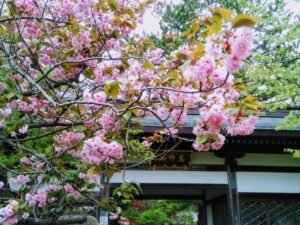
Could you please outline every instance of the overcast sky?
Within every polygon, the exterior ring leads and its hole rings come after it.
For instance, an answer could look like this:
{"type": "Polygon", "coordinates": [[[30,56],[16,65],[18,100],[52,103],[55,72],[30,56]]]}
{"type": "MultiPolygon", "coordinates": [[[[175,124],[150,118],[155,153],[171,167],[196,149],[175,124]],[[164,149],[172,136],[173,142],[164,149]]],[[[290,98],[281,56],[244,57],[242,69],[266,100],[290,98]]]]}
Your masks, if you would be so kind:
{"type": "MultiPolygon", "coordinates": [[[[137,33],[141,33],[145,32],[146,34],[155,33],[160,33],[159,21],[160,19],[152,15],[152,14],[151,10],[147,10],[144,15],[144,23],[141,25],[137,27],[137,33]]],[[[296,2],[293,0],[286,0],[287,3],[286,8],[291,11],[300,15],[300,1],[296,2]]],[[[171,2],[175,4],[182,2],[182,0],[159,0],[165,2],[166,4],[171,2]]]]}

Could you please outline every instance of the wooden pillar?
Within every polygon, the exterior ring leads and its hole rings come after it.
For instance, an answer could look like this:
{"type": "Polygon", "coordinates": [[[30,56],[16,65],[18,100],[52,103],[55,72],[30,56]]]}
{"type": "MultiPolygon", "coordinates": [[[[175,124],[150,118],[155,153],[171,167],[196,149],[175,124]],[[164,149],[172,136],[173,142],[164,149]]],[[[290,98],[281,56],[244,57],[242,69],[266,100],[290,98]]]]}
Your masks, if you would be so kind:
{"type": "Polygon", "coordinates": [[[227,171],[228,187],[227,197],[228,201],[228,216],[229,224],[232,225],[241,225],[241,219],[239,201],[239,196],[237,188],[236,169],[236,160],[233,158],[226,158],[225,163],[227,171]]]}

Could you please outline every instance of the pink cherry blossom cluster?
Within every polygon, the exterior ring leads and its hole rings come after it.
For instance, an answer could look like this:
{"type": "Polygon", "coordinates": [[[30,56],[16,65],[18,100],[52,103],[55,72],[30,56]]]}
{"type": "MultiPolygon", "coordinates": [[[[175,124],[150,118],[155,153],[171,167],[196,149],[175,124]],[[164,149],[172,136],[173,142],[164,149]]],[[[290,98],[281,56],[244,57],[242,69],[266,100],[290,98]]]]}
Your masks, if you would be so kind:
{"type": "Polygon", "coordinates": [[[68,183],[64,185],[64,190],[68,193],[72,195],[73,197],[77,197],[81,194],[76,190],[75,190],[73,186],[70,184],[68,183]]]}
{"type": "Polygon", "coordinates": [[[187,114],[187,110],[186,108],[184,109],[176,109],[172,110],[171,115],[172,122],[177,123],[183,125],[186,119],[187,114]]]}
{"type": "Polygon", "coordinates": [[[87,104],[86,107],[92,109],[98,109],[100,108],[99,103],[100,105],[104,103],[105,103],[106,97],[106,95],[104,91],[103,91],[92,93],[88,90],[85,90],[83,94],[83,101],[84,101],[91,104],[87,104]],[[94,103],[96,104],[93,104],[94,103]]]}
{"type": "Polygon", "coordinates": [[[44,166],[46,164],[34,156],[33,155],[30,159],[27,157],[22,157],[20,161],[24,164],[28,166],[31,166],[33,168],[37,168],[35,169],[41,170],[44,166]]]}
{"type": "Polygon", "coordinates": [[[47,191],[49,192],[54,191],[58,191],[62,189],[62,187],[58,185],[54,184],[52,184],[48,186],[47,191]]]}
{"type": "Polygon", "coordinates": [[[228,44],[230,45],[231,49],[231,55],[228,57],[227,62],[227,68],[229,72],[236,72],[240,70],[243,64],[242,61],[248,57],[250,53],[252,42],[253,30],[249,28],[243,28],[240,33],[237,33],[228,39],[228,44]]]}
{"type": "Polygon", "coordinates": [[[62,145],[66,145],[70,144],[75,143],[84,139],[85,138],[85,134],[80,132],[69,132],[65,130],[60,134],[55,136],[54,135],[54,140],[55,140],[57,144],[62,145]]]}
{"type": "Polygon", "coordinates": [[[34,115],[38,112],[38,110],[42,108],[46,105],[47,101],[47,100],[44,99],[40,100],[35,97],[31,96],[33,97],[29,97],[26,101],[18,99],[19,100],[14,100],[7,104],[7,109],[5,110],[11,110],[14,108],[18,109],[19,111],[24,112],[30,113],[34,115]]]}
{"type": "Polygon", "coordinates": [[[17,201],[13,200],[12,199],[5,207],[1,208],[0,209],[0,224],[5,225],[12,225],[17,223],[18,221],[18,219],[16,215],[15,214],[19,204],[17,201]]]}
{"type": "Polygon", "coordinates": [[[160,49],[155,49],[149,52],[146,52],[145,57],[147,57],[151,63],[156,64],[157,64],[161,63],[163,54],[163,51],[160,49]]]}
{"type": "Polygon", "coordinates": [[[0,109],[0,114],[1,112],[2,116],[6,118],[7,117],[11,115],[12,113],[12,109],[8,108],[4,109],[0,109]]]}
{"type": "Polygon", "coordinates": [[[112,220],[116,220],[117,219],[119,215],[116,213],[110,213],[109,215],[109,219],[112,220]]]}
{"type": "Polygon", "coordinates": [[[15,178],[11,178],[11,182],[16,185],[23,185],[31,181],[30,180],[30,179],[28,175],[19,175],[15,178]]]}
{"type": "Polygon", "coordinates": [[[38,192],[34,194],[27,193],[25,197],[26,200],[30,206],[35,206],[37,204],[38,207],[45,207],[47,200],[48,194],[46,190],[42,188],[40,188],[36,191],[38,192]]]}
{"type": "MultiPolygon", "coordinates": [[[[20,49],[21,57],[19,52],[12,52],[18,57],[12,57],[1,50],[5,58],[11,58],[14,66],[10,71],[17,71],[9,75],[10,83],[0,83],[0,92],[7,96],[7,101],[0,110],[0,127],[8,132],[10,141],[18,141],[17,145],[31,146],[27,141],[38,137],[54,139],[53,152],[44,147],[45,141],[34,141],[41,157],[24,155],[19,166],[12,169],[21,170],[25,168],[39,175],[19,175],[11,181],[19,185],[23,184],[32,185],[32,190],[18,200],[40,210],[49,202],[49,207],[57,207],[56,194],[64,192],[75,201],[80,194],[72,180],[64,181],[60,180],[61,174],[70,170],[70,164],[80,179],[83,188],[87,188],[88,183],[97,181],[97,176],[84,169],[86,164],[101,167],[105,164],[109,168],[123,157],[124,138],[133,138],[132,131],[141,129],[140,119],[156,118],[163,126],[156,129],[155,136],[178,138],[191,109],[197,112],[199,120],[194,123],[193,132],[197,137],[193,146],[198,151],[218,150],[224,145],[225,134],[236,135],[246,135],[253,131],[258,116],[240,107],[240,91],[234,87],[234,73],[240,70],[251,49],[252,30],[248,28],[240,28],[230,31],[223,31],[224,25],[220,32],[211,36],[205,41],[195,39],[190,45],[185,44],[169,55],[131,33],[142,18],[146,1],[74,0],[57,0],[44,2],[43,0],[12,0],[11,4],[15,5],[18,17],[12,19],[17,21],[0,23],[16,42],[9,49],[20,49]],[[10,124],[18,110],[21,122],[12,130],[5,124],[10,124]],[[10,96],[5,93],[11,90],[13,85],[17,94],[10,96]],[[57,183],[49,185],[49,180],[53,180],[57,179],[57,183]],[[84,127],[84,133],[79,131],[78,126],[84,127]],[[33,184],[32,180],[37,180],[40,186],[33,184]]],[[[15,206],[0,209],[0,220],[9,225],[16,223],[15,206]]],[[[141,142],[149,149],[155,140],[154,136],[141,142]]],[[[118,215],[111,214],[111,218],[116,219],[118,215]]],[[[206,27],[205,21],[199,20],[200,23],[206,27]]],[[[12,16],[4,12],[6,17],[12,16]]],[[[29,214],[23,214],[24,219],[29,214]]]]}
{"type": "Polygon", "coordinates": [[[96,182],[98,175],[96,174],[91,174],[91,175],[83,173],[79,173],[79,178],[83,179],[83,180],[92,182],[96,182]]]}
{"type": "Polygon", "coordinates": [[[114,124],[115,120],[115,116],[111,114],[105,113],[101,116],[101,117],[99,121],[101,125],[103,130],[105,131],[109,131],[112,127],[113,129],[112,125],[114,124]]]}
{"type": "Polygon", "coordinates": [[[117,160],[121,159],[123,155],[123,153],[122,146],[116,142],[106,143],[102,138],[98,137],[94,137],[85,141],[81,152],[80,153],[82,160],[90,164],[101,165],[99,164],[106,163],[113,164],[117,160]]]}
{"type": "Polygon", "coordinates": [[[223,120],[222,115],[217,112],[213,111],[206,115],[207,117],[202,120],[197,121],[197,122],[193,129],[193,133],[198,137],[199,137],[203,138],[199,140],[197,138],[193,146],[194,148],[199,151],[207,151],[211,149],[216,150],[220,149],[223,145],[225,140],[225,137],[221,134],[220,133],[221,128],[220,128],[223,123],[223,120]],[[216,117],[213,116],[215,115],[216,117]]]}
{"type": "Polygon", "coordinates": [[[257,115],[253,115],[248,118],[240,118],[239,121],[233,121],[232,117],[228,123],[227,131],[230,135],[234,136],[239,135],[248,135],[252,133],[254,131],[255,125],[256,124],[258,120],[258,116],[257,115]]]}

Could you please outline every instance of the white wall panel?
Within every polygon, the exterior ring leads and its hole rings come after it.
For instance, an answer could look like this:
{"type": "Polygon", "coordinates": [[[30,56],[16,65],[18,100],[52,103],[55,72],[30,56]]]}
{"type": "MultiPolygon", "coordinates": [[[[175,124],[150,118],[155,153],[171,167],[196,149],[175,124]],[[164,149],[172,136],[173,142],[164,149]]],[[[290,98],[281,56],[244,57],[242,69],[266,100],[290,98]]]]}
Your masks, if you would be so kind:
{"type": "MultiPolygon", "coordinates": [[[[174,183],[175,184],[227,184],[227,177],[226,172],[220,172],[198,171],[162,171],[154,170],[156,171],[142,170],[128,170],[125,174],[125,181],[129,182],[136,181],[140,183],[144,183],[146,184],[151,183],[156,184],[154,183],[170,184],[174,183]]],[[[118,183],[123,182],[123,173],[116,173],[112,178],[111,183],[118,183]]]]}
{"type": "Polygon", "coordinates": [[[260,172],[237,172],[237,183],[239,192],[260,193],[300,193],[300,173],[278,173],[264,172],[266,173],[260,172]]]}

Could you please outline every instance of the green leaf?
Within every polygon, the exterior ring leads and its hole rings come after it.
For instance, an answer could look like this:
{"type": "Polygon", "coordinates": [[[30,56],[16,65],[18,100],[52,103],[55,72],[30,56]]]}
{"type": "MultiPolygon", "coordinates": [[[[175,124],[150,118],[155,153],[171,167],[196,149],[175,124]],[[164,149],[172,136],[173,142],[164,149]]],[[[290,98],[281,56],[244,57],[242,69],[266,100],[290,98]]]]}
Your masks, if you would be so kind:
{"type": "Polygon", "coordinates": [[[190,30],[188,30],[183,32],[178,36],[179,38],[184,37],[190,35],[190,30]]]}
{"type": "Polygon", "coordinates": [[[240,14],[236,16],[231,22],[233,28],[241,27],[242,26],[246,26],[251,27],[255,26],[255,25],[257,21],[258,20],[246,14],[240,14]]]}
{"type": "Polygon", "coordinates": [[[129,183],[122,183],[120,187],[122,191],[123,190],[124,190],[128,188],[129,187],[129,183]]]}
{"type": "Polygon", "coordinates": [[[210,36],[219,32],[221,28],[221,23],[215,23],[212,25],[207,26],[207,35],[210,36]]]}
{"type": "Polygon", "coordinates": [[[233,86],[236,90],[240,91],[244,91],[246,88],[245,84],[241,82],[236,82],[233,86]]]}
{"type": "Polygon", "coordinates": [[[153,44],[153,41],[149,39],[145,39],[147,40],[143,40],[143,44],[148,44],[149,45],[153,44]]]}
{"type": "Polygon", "coordinates": [[[10,92],[10,93],[6,95],[7,99],[10,99],[14,97],[15,95],[15,93],[14,92],[10,92]]]}
{"type": "Polygon", "coordinates": [[[93,166],[89,168],[87,172],[87,175],[92,175],[100,173],[99,172],[98,168],[95,166],[93,166]]]}
{"type": "Polygon", "coordinates": [[[198,32],[200,27],[198,23],[196,24],[195,24],[191,27],[190,32],[190,33],[194,35],[198,32]]]}
{"type": "Polygon", "coordinates": [[[254,96],[249,96],[247,97],[243,100],[244,103],[258,107],[261,105],[259,104],[254,96]]]}
{"type": "Polygon", "coordinates": [[[129,199],[133,198],[133,195],[129,192],[125,192],[124,191],[123,196],[125,199],[129,199]]]}
{"type": "Polygon", "coordinates": [[[148,70],[152,70],[153,68],[152,64],[148,61],[146,61],[143,65],[144,68],[148,70]]]}
{"type": "Polygon", "coordinates": [[[83,74],[85,77],[90,79],[94,77],[94,75],[91,69],[84,69],[83,74]]]}
{"type": "Polygon", "coordinates": [[[220,14],[213,14],[211,23],[210,23],[206,25],[207,29],[207,35],[210,36],[217,33],[221,30],[222,24],[222,18],[220,14]]]}
{"type": "Polygon", "coordinates": [[[108,0],[108,3],[111,9],[116,10],[118,9],[118,4],[113,0],[108,0]]]}
{"type": "Polygon", "coordinates": [[[113,81],[114,82],[110,82],[106,84],[104,88],[104,92],[105,92],[107,96],[111,96],[114,100],[116,98],[119,92],[119,90],[120,88],[118,83],[113,81]]]}
{"type": "Polygon", "coordinates": [[[223,19],[225,23],[230,17],[233,13],[233,11],[225,8],[215,8],[214,11],[217,15],[218,13],[223,19]]]}
{"type": "Polygon", "coordinates": [[[205,135],[199,135],[201,136],[197,136],[196,141],[201,144],[205,143],[208,139],[209,138],[205,135]]]}

